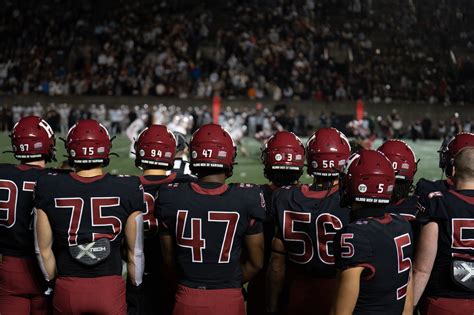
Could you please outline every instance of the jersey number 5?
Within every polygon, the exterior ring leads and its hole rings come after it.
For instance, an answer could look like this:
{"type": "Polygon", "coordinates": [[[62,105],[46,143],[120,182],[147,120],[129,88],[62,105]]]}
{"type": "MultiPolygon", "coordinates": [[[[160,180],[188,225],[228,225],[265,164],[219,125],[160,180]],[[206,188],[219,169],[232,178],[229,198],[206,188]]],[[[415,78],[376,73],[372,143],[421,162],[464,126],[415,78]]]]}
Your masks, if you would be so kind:
{"type": "MultiPolygon", "coordinates": [[[[474,250],[474,237],[468,237],[468,231],[474,234],[474,219],[461,219],[452,219],[452,242],[451,247],[456,250],[462,250],[466,251],[470,250],[474,250]]],[[[467,254],[457,253],[452,253],[452,257],[462,258],[466,258],[471,259],[471,255],[467,254]]]]}
{"type": "MultiPolygon", "coordinates": [[[[396,246],[398,261],[398,274],[401,274],[405,272],[409,272],[412,266],[412,262],[410,257],[405,257],[403,252],[403,248],[411,245],[411,240],[410,235],[407,233],[394,238],[394,241],[396,246]]],[[[407,293],[407,289],[408,283],[407,283],[397,289],[397,301],[405,297],[407,293]]]]}
{"type": "MultiPolygon", "coordinates": [[[[185,237],[185,228],[187,224],[188,210],[179,210],[177,214],[176,241],[180,247],[190,248],[192,253],[192,261],[195,263],[203,263],[203,251],[206,247],[206,241],[202,236],[202,220],[199,218],[191,218],[191,237],[185,237]]],[[[221,247],[218,263],[229,263],[235,234],[240,215],[238,212],[232,212],[210,211],[208,214],[208,222],[218,222],[227,224],[221,247]]]]}
{"type": "MultiPolygon", "coordinates": [[[[115,239],[122,229],[122,223],[116,216],[104,216],[102,213],[103,208],[108,207],[120,206],[120,197],[99,197],[97,198],[91,198],[91,227],[99,227],[110,226],[112,229],[112,233],[92,233],[92,242],[102,238],[107,238],[112,241],[115,239]]],[[[83,213],[84,201],[82,198],[55,198],[55,208],[61,208],[72,209],[71,214],[68,232],[68,241],[70,246],[78,245],[78,231],[79,233],[83,213]]]]}

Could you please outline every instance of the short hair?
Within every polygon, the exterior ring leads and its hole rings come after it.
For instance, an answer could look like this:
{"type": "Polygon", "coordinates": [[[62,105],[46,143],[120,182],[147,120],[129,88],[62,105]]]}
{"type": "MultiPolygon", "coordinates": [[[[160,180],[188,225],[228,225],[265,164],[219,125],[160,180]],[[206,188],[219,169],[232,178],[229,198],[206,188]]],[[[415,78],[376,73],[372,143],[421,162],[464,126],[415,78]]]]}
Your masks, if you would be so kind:
{"type": "Polygon", "coordinates": [[[454,160],[455,172],[455,176],[454,174],[455,179],[468,180],[474,180],[474,147],[467,147],[463,149],[455,156],[454,160]]]}

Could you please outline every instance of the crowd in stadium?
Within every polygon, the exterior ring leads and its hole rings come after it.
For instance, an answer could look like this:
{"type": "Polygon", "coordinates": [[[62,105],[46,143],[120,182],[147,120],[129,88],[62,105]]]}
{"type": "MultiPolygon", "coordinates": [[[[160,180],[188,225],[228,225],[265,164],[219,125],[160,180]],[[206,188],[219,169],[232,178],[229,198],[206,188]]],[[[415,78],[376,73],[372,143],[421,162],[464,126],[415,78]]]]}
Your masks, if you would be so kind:
{"type": "Polygon", "coordinates": [[[202,2],[198,5],[191,1],[140,1],[129,2],[106,1],[100,5],[92,1],[20,1],[4,1],[0,23],[2,42],[0,49],[0,92],[9,94],[86,95],[150,95],[186,97],[209,97],[216,94],[226,97],[270,98],[277,100],[288,98],[313,99],[318,101],[353,100],[362,97],[375,102],[390,102],[394,99],[449,104],[462,104],[474,101],[474,67],[470,56],[474,50],[473,1],[465,0],[427,2],[419,0],[395,1],[345,0],[297,1],[279,0],[202,2]]]}

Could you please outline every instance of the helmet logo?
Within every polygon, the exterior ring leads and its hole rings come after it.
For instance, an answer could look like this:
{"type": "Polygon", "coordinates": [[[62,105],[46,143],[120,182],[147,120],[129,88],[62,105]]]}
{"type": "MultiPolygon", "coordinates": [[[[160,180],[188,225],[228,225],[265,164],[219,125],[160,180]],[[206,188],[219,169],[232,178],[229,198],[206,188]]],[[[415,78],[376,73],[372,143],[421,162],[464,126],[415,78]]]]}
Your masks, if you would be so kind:
{"type": "Polygon", "coordinates": [[[358,187],[358,191],[362,193],[368,192],[367,191],[367,186],[364,184],[360,184],[358,187]]]}
{"type": "Polygon", "coordinates": [[[277,161],[281,161],[283,159],[282,155],[278,153],[278,154],[275,155],[275,160],[277,161]]]}
{"type": "Polygon", "coordinates": [[[54,136],[54,132],[50,126],[46,121],[42,119],[39,123],[39,126],[43,128],[46,132],[47,133],[49,138],[52,138],[54,136]]]}
{"type": "Polygon", "coordinates": [[[301,154],[297,154],[295,158],[296,161],[298,161],[302,160],[302,155],[301,154]]]}

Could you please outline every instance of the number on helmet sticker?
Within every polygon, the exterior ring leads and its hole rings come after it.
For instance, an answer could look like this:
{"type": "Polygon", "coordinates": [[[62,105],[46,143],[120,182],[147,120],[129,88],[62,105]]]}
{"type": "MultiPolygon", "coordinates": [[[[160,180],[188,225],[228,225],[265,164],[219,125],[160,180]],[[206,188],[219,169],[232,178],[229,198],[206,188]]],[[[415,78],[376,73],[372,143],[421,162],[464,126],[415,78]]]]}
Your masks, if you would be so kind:
{"type": "Polygon", "coordinates": [[[151,152],[151,156],[154,157],[160,157],[161,159],[162,155],[162,151],[160,150],[158,150],[152,149],[151,152]]]}
{"type": "Polygon", "coordinates": [[[210,149],[203,149],[202,155],[207,158],[211,158],[212,156],[212,150],[210,149]]]}
{"type": "Polygon", "coordinates": [[[392,166],[394,170],[396,170],[398,166],[398,163],[396,162],[392,162],[392,166]]]}
{"type": "Polygon", "coordinates": [[[324,160],[322,161],[323,167],[324,168],[333,168],[334,166],[335,165],[333,160],[324,160]]]}
{"type": "Polygon", "coordinates": [[[378,188],[377,193],[383,193],[384,191],[384,184],[382,183],[378,185],[378,188]]]}
{"type": "Polygon", "coordinates": [[[83,150],[83,154],[86,155],[94,155],[94,148],[92,147],[83,147],[82,150],[83,150]]]}
{"type": "Polygon", "coordinates": [[[29,147],[29,145],[27,144],[21,144],[19,145],[20,151],[24,152],[27,151],[28,151],[29,147]]]}
{"type": "Polygon", "coordinates": [[[291,162],[293,159],[293,157],[291,153],[288,153],[287,156],[287,161],[291,162]]]}

